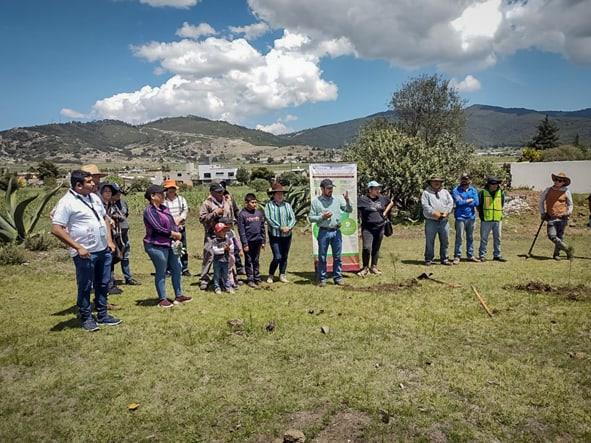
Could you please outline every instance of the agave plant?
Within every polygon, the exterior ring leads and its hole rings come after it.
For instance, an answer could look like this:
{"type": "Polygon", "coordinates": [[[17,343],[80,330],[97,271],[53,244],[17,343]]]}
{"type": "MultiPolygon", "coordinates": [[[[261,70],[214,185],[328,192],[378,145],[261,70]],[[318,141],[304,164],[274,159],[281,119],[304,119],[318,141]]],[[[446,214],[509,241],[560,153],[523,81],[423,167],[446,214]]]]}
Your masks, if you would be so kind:
{"type": "Polygon", "coordinates": [[[309,186],[291,186],[288,190],[285,197],[285,201],[289,202],[291,205],[297,220],[304,219],[308,215],[310,208],[311,201],[310,200],[310,190],[309,186]]]}
{"type": "Polygon", "coordinates": [[[39,220],[44,209],[51,197],[61,188],[61,184],[41,196],[41,200],[36,209],[29,213],[26,212],[27,207],[41,195],[37,195],[28,197],[17,203],[17,189],[11,177],[5,193],[5,213],[0,215],[0,243],[21,243],[33,233],[36,225],[39,220]]]}

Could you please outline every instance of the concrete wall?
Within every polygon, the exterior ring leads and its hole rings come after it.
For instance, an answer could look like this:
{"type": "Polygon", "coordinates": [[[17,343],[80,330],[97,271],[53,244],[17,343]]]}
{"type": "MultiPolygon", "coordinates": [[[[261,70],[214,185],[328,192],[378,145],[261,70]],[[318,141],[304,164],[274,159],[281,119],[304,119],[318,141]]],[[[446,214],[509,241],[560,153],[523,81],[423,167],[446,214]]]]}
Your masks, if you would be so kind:
{"type": "Polygon", "coordinates": [[[540,191],[552,185],[551,174],[554,173],[565,172],[572,182],[568,189],[575,193],[591,193],[591,161],[558,161],[556,162],[537,162],[533,163],[519,162],[511,163],[511,185],[513,188],[522,187],[528,187],[540,191]]]}

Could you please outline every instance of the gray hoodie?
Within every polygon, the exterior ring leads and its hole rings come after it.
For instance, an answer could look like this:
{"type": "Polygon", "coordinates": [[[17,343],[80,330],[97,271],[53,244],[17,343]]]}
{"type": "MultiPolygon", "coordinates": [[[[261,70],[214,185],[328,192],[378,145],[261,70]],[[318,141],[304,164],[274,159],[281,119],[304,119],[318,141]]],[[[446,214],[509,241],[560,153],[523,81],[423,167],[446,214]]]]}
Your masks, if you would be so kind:
{"type": "Polygon", "coordinates": [[[453,200],[451,195],[446,189],[442,188],[436,193],[434,189],[429,185],[422,193],[421,200],[423,210],[423,214],[426,219],[438,220],[438,218],[432,214],[437,211],[440,212],[445,212],[449,214],[453,209],[453,200]]]}

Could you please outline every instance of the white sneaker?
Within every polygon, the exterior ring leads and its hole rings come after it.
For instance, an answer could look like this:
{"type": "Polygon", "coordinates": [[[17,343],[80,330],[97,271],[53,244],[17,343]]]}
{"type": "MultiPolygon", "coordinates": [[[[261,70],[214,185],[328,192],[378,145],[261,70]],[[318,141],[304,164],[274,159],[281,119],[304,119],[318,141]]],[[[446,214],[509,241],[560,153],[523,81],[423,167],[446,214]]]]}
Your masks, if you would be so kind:
{"type": "Polygon", "coordinates": [[[222,290],[220,288],[216,288],[214,291],[215,294],[217,295],[222,294],[222,290]]]}
{"type": "Polygon", "coordinates": [[[289,283],[288,279],[287,279],[285,274],[280,274],[279,279],[280,282],[285,283],[289,283]]]}
{"type": "Polygon", "coordinates": [[[267,280],[266,281],[267,283],[271,284],[275,281],[274,280],[273,276],[268,276],[267,280]]]}

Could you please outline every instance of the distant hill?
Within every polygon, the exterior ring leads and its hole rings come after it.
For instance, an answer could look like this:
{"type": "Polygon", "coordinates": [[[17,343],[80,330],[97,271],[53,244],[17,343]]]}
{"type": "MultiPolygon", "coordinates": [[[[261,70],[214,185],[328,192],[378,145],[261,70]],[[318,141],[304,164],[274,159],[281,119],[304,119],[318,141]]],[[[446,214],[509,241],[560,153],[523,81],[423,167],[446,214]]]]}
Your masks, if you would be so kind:
{"type": "MultiPolygon", "coordinates": [[[[141,125],[132,125],[119,121],[107,120],[84,123],[76,122],[42,125],[25,128],[15,128],[0,132],[0,159],[34,161],[49,159],[56,161],[75,162],[81,159],[94,158],[106,161],[128,161],[140,158],[172,160],[212,158],[219,161],[274,157],[317,158],[324,154],[313,150],[319,148],[340,148],[355,139],[361,126],[372,119],[379,117],[395,120],[395,114],[389,110],[360,118],[278,136],[221,121],[214,121],[195,116],[164,118],[141,125]]],[[[591,144],[591,108],[577,111],[537,111],[521,108],[506,108],[483,105],[472,105],[466,109],[467,121],[465,140],[481,148],[500,146],[520,146],[532,137],[540,120],[547,114],[560,128],[560,139],[562,143],[571,143],[578,132],[582,143],[591,144]]]]}
{"type": "MultiPolygon", "coordinates": [[[[546,114],[555,121],[560,129],[560,138],[563,143],[571,143],[578,132],[582,143],[591,143],[591,108],[571,112],[561,111],[538,111],[521,108],[506,108],[483,105],[472,105],[466,109],[467,121],[465,137],[466,141],[478,147],[511,146],[520,146],[534,135],[538,123],[546,114]]],[[[365,117],[287,134],[281,137],[289,139],[293,143],[334,148],[342,146],[354,139],[362,125],[372,119],[379,117],[390,119],[395,119],[395,114],[390,110],[365,117]]]]}

